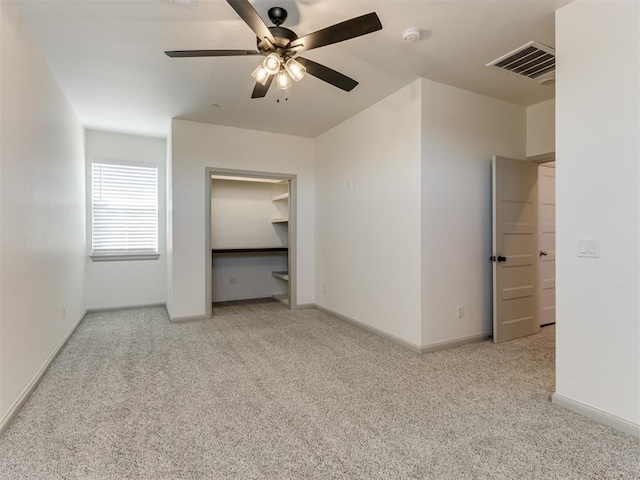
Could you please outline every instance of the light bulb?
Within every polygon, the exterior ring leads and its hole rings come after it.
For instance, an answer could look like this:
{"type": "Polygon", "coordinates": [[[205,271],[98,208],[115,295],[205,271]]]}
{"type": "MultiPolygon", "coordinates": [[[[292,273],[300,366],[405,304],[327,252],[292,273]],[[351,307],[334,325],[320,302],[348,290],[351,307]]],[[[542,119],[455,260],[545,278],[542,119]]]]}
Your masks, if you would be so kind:
{"type": "Polygon", "coordinates": [[[253,71],[252,76],[257,82],[263,85],[265,85],[269,77],[269,74],[263,66],[261,63],[257,68],[253,71]]]}
{"type": "Polygon", "coordinates": [[[282,61],[280,57],[277,53],[273,52],[266,57],[262,64],[267,73],[271,75],[278,73],[280,69],[281,63],[282,61]]]}
{"type": "Polygon", "coordinates": [[[277,79],[277,86],[279,90],[286,90],[292,86],[291,78],[289,76],[285,70],[281,70],[278,74],[277,79]]]}
{"type": "Polygon", "coordinates": [[[269,74],[264,68],[261,64],[256,67],[256,68],[251,75],[259,84],[264,85],[266,84],[268,79],[269,79],[269,74]]]}
{"type": "Polygon", "coordinates": [[[285,63],[285,68],[286,72],[290,75],[293,80],[297,82],[303,78],[306,72],[306,68],[301,64],[297,61],[292,58],[285,63]]]}

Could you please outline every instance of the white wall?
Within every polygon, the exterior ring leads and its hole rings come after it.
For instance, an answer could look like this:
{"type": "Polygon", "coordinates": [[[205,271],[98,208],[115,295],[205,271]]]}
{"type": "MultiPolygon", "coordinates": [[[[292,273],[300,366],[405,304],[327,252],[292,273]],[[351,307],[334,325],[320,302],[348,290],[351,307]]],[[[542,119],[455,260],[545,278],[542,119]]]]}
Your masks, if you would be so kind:
{"type": "Polygon", "coordinates": [[[211,264],[205,261],[205,222],[206,183],[205,168],[211,167],[291,174],[297,175],[298,185],[297,214],[297,237],[298,247],[297,272],[297,295],[299,304],[313,303],[314,299],[313,284],[314,277],[313,194],[313,143],[311,139],[199,123],[174,119],[172,123],[172,201],[170,206],[172,221],[172,253],[170,287],[168,307],[172,318],[205,315],[205,271],[211,264]]]}
{"type": "Polygon", "coordinates": [[[547,101],[543,102],[527,107],[526,112],[527,122],[527,157],[535,156],[555,152],[555,98],[547,101]]]}
{"type": "MultiPolygon", "coordinates": [[[[91,221],[87,218],[87,266],[86,305],[88,309],[114,308],[165,303],[167,298],[166,249],[166,212],[165,181],[166,159],[166,140],[159,138],[147,137],[100,131],[86,131],[86,139],[87,185],[90,185],[91,162],[110,161],[133,162],[158,166],[158,184],[159,206],[158,243],[160,258],[155,260],[98,261],[94,262],[89,257],[91,250],[91,221]]],[[[89,193],[87,191],[87,202],[90,202],[89,193]]]]}
{"type": "Polygon", "coordinates": [[[421,82],[417,81],[316,138],[315,143],[316,183],[316,303],[322,306],[416,345],[420,344],[420,129],[421,82]],[[347,188],[349,180],[356,180],[356,189],[347,188]]]}
{"type": "MultiPolygon", "coordinates": [[[[224,180],[213,180],[211,194],[211,233],[213,249],[274,247],[288,246],[288,224],[284,223],[273,224],[271,218],[288,217],[288,203],[282,200],[273,203],[272,198],[288,191],[287,184],[224,180]]],[[[286,293],[286,282],[272,276],[271,271],[287,271],[287,252],[280,254],[223,255],[214,257],[212,277],[212,298],[213,302],[270,297],[274,294],[286,293]]]]}
{"type": "Polygon", "coordinates": [[[493,155],[524,159],[526,146],[526,108],[427,80],[422,81],[422,345],[429,345],[491,332],[492,312],[491,229],[491,159],[493,155]],[[456,306],[464,306],[464,318],[456,318],[456,306]]]}
{"type": "Polygon", "coordinates": [[[6,415],[73,326],[84,314],[85,236],[85,184],[83,128],[25,27],[14,2],[0,2],[0,265],[0,420],[6,415]]]}
{"type": "Polygon", "coordinates": [[[286,212],[278,209],[287,202],[271,202],[272,198],[287,191],[286,184],[223,180],[212,180],[211,207],[211,234],[212,248],[222,249],[231,248],[278,247],[287,246],[287,229],[286,224],[271,224],[271,219],[283,216],[286,212]]]}
{"type": "Polygon", "coordinates": [[[559,10],[556,15],[557,81],[556,85],[557,119],[557,336],[556,395],[631,422],[638,432],[640,420],[640,304],[640,204],[640,147],[638,137],[640,129],[640,38],[639,33],[640,15],[638,2],[578,0],[559,10]],[[600,259],[577,258],[577,239],[596,239],[600,241],[600,259]],[[594,32],[607,32],[598,36],[594,45],[594,32]]]}

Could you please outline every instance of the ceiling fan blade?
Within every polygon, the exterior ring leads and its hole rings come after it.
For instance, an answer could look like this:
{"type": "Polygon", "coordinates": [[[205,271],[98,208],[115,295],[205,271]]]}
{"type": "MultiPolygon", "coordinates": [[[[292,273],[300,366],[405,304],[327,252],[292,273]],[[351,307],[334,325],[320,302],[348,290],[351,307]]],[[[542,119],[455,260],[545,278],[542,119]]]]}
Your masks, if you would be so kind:
{"type": "Polygon", "coordinates": [[[358,82],[328,67],[302,57],[296,57],[296,60],[306,68],[307,73],[320,79],[332,85],[345,91],[349,92],[358,85],[358,82]]]}
{"type": "Polygon", "coordinates": [[[166,55],[173,58],[184,57],[215,57],[236,56],[263,55],[258,51],[236,50],[188,50],[184,51],[165,51],[166,55]]]}
{"type": "Polygon", "coordinates": [[[371,33],[382,29],[382,25],[379,18],[375,12],[368,14],[345,21],[307,35],[300,38],[292,42],[289,47],[299,52],[316,48],[340,42],[353,38],[371,33]]]}
{"type": "Polygon", "coordinates": [[[255,10],[248,0],[227,0],[227,2],[243,20],[255,33],[258,38],[263,41],[266,36],[273,44],[275,40],[269,29],[262,19],[255,10]]]}
{"type": "Polygon", "coordinates": [[[251,98],[261,98],[265,97],[270,87],[274,77],[274,75],[270,75],[264,86],[258,82],[256,82],[251,98]]]}

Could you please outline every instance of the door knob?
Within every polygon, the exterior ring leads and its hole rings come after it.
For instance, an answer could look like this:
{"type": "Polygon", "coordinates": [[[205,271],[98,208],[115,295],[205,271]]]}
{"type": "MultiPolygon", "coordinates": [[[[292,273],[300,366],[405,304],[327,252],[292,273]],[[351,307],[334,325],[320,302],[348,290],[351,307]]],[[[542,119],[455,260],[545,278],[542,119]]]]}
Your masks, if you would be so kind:
{"type": "Polygon", "coordinates": [[[539,254],[541,256],[547,256],[548,254],[548,252],[546,251],[540,251],[539,254]]]}
{"type": "Polygon", "coordinates": [[[502,256],[491,256],[490,259],[491,261],[504,262],[507,260],[506,257],[502,256]]]}

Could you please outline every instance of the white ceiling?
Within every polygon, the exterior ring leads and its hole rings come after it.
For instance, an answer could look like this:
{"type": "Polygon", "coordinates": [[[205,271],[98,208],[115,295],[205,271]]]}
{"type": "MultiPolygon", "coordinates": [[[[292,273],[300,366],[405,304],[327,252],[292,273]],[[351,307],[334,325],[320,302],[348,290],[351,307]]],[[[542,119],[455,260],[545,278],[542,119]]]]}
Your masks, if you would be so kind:
{"type": "Polygon", "coordinates": [[[277,103],[275,84],[265,99],[250,99],[254,82],[250,75],[262,57],[190,58],[167,58],[164,50],[211,49],[255,49],[255,36],[224,0],[201,0],[196,9],[183,8],[163,0],[113,1],[83,0],[21,0],[23,16],[49,64],[84,125],[89,128],[161,136],[167,136],[171,117],[229,126],[314,137],[350,117],[421,76],[429,79],[527,106],[554,97],[553,88],[501,71],[484,67],[486,63],[532,40],[554,47],[554,11],[570,0],[252,0],[255,9],[270,25],[266,12],[272,5],[286,8],[290,15],[285,25],[300,36],[374,10],[382,21],[383,31],[304,53],[306,57],[329,66],[359,81],[360,85],[348,94],[309,75],[291,88],[288,102],[277,103]],[[420,27],[425,38],[416,44],[405,44],[400,36],[406,27],[420,27]]]}

